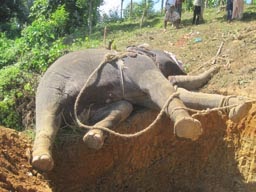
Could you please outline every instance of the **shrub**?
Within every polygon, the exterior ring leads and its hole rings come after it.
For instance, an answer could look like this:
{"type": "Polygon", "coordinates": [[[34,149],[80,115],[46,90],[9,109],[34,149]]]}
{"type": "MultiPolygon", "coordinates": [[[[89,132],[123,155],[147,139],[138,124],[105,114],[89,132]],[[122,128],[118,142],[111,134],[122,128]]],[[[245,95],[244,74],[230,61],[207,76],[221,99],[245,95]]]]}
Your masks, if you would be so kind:
{"type": "Polygon", "coordinates": [[[35,75],[30,73],[26,73],[20,69],[19,65],[12,65],[4,68],[0,70],[0,124],[9,127],[13,128],[17,130],[21,130],[24,129],[22,125],[27,126],[28,124],[32,124],[31,122],[33,118],[28,120],[28,116],[32,117],[33,112],[35,88],[37,84],[37,80],[35,75]],[[30,121],[30,123],[23,121],[25,120],[30,121]]]}
{"type": "Polygon", "coordinates": [[[4,33],[0,33],[0,69],[5,66],[8,65],[10,65],[16,62],[17,58],[16,56],[17,54],[17,50],[12,48],[14,48],[15,41],[7,38],[5,34],[4,33]]]}
{"type": "Polygon", "coordinates": [[[50,64],[60,56],[64,54],[66,47],[63,43],[62,37],[64,32],[63,27],[67,20],[68,15],[63,6],[61,6],[47,19],[46,17],[42,16],[33,21],[33,23],[22,31],[22,38],[24,42],[24,49],[25,51],[21,63],[23,68],[29,71],[40,73],[44,72],[48,68],[50,64]]]}

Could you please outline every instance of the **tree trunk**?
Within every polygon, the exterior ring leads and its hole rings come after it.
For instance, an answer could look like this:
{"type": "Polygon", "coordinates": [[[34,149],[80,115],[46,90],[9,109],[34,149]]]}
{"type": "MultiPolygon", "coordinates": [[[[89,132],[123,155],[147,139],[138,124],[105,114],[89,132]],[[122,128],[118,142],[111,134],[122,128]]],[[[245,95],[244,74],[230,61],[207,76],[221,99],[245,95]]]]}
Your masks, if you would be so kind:
{"type": "Polygon", "coordinates": [[[122,20],[123,16],[123,1],[125,0],[121,0],[121,4],[120,17],[122,20]]]}
{"type": "Polygon", "coordinates": [[[131,0],[130,5],[130,19],[132,17],[133,7],[133,1],[131,0]]]}
{"type": "Polygon", "coordinates": [[[92,31],[92,0],[90,0],[89,3],[89,14],[88,21],[89,35],[91,35],[92,31]]]}
{"type": "Polygon", "coordinates": [[[140,28],[142,28],[146,15],[147,11],[148,4],[147,0],[145,0],[144,4],[144,8],[143,13],[141,19],[140,28]]]}
{"type": "Polygon", "coordinates": [[[161,13],[165,12],[164,11],[164,0],[161,0],[161,13]]]}

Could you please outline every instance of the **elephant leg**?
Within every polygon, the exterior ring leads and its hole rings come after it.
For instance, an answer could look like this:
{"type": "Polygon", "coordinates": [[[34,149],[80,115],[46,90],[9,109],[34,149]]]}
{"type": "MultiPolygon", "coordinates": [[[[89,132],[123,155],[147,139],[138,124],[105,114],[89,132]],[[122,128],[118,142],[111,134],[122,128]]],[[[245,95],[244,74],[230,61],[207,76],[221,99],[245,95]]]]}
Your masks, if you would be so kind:
{"type": "MultiPolygon", "coordinates": [[[[191,117],[188,112],[184,109],[175,110],[175,108],[185,108],[184,104],[178,97],[174,97],[169,103],[165,111],[169,115],[174,124],[174,132],[178,137],[191,139],[192,140],[197,140],[202,133],[202,129],[201,124],[198,120],[191,117]]],[[[139,86],[144,92],[148,93],[153,103],[157,105],[161,109],[172,94],[173,94],[177,91],[175,89],[164,76],[160,75],[157,71],[153,70],[148,71],[143,73],[140,77],[139,86]]]]}
{"type": "Polygon", "coordinates": [[[58,130],[60,126],[61,119],[61,115],[56,116],[56,115],[50,112],[43,112],[39,114],[37,114],[36,128],[37,127],[35,140],[34,141],[32,157],[32,166],[39,170],[45,171],[49,171],[53,168],[54,164],[54,162],[52,158],[52,146],[58,130]]]}
{"type": "Polygon", "coordinates": [[[221,107],[232,105],[238,105],[234,107],[233,107],[227,111],[229,118],[234,122],[238,122],[247,114],[253,104],[246,102],[246,98],[239,97],[233,96],[225,96],[217,94],[210,94],[194,92],[188,91],[182,88],[178,88],[177,91],[179,92],[179,96],[186,106],[196,109],[203,109],[221,107]]]}
{"type": "Polygon", "coordinates": [[[219,68],[220,67],[213,67],[203,73],[202,74],[193,76],[185,75],[169,76],[168,78],[171,83],[176,85],[179,87],[186,88],[184,89],[191,90],[195,90],[200,88],[208,82],[214,74],[218,72],[219,68]]]}
{"type": "MultiPolygon", "coordinates": [[[[96,126],[111,128],[123,121],[129,116],[133,109],[133,105],[128,102],[124,100],[109,104],[100,109],[96,111],[90,119],[90,123],[94,124],[95,128],[96,126]]],[[[84,135],[83,140],[87,145],[90,148],[98,150],[99,149],[103,147],[105,137],[102,130],[96,128],[90,130],[84,135]]]]}

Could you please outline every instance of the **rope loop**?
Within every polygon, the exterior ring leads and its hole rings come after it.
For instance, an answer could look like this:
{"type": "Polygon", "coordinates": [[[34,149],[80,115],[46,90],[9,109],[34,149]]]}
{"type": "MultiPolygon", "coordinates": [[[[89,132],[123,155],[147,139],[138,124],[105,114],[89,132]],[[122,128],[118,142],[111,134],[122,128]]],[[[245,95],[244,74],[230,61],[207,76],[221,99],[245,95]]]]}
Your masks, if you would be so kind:
{"type": "MultiPolygon", "coordinates": [[[[78,125],[79,126],[83,128],[90,129],[99,129],[103,131],[105,131],[116,136],[118,136],[124,138],[128,138],[137,137],[145,133],[154,127],[155,124],[159,121],[161,117],[164,113],[169,104],[173,99],[179,95],[177,91],[177,87],[175,87],[175,91],[167,100],[163,106],[161,110],[153,122],[148,126],[142,130],[134,133],[129,134],[125,134],[119,133],[110,129],[106,127],[98,126],[91,126],[83,124],[78,117],[77,112],[77,107],[81,96],[85,91],[87,87],[89,82],[92,78],[105,64],[122,58],[127,56],[130,52],[124,52],[122,53],[117,53],[115,54],[109,53],[105,55],[103,60],[99,65],[90,75],[86,81],[84,85],[80,91],[76,99],[74,106],[74,113],[75,119],[78,125]]],[[[173,113],[178,110],[185,110],[190,111],[194,113],[191,117],[198,115],[207,114],[213,111],[226,110],[230,108],[235,107],[240,104],[224,106],[223,104],[227,102],[229,98],[225,98],[227,99],[222,101],[219,107],[211,109],[201,110],[197,110],[185,107],[178,107],[173,109],[171,113],[173,113]]],[[[249,100],[251,101],[246,101],[249,102],[255,102],[255,100],[249,100]]]]}

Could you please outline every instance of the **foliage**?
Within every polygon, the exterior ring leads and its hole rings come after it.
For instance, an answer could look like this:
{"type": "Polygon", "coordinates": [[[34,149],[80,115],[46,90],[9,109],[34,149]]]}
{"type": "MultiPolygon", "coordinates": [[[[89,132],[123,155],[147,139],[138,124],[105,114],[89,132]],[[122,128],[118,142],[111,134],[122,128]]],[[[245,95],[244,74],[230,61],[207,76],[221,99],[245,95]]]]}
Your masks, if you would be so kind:
{"type": "Polygon", "coordinates": [[[12,38],[16,37],[19,33],[23,26],[27,21],[28,14],[30,5],[28,1],[24,0],[1,0],[0,13],[0,32],[6,32],[8,31],[7,35],[12,38]]]}
{"type": "Polygon", "coordinates": [[[35,90],[34,89],[34,82],[32,81],[33,77],[31,73],[26,73],[20,69],[18,65],[13,65],[4,68],[0,70],[0,124],[8,127],[12,127],[18,130],[22,130],[22,115],[20,106],[26,100],[30,102],[34,97],[35,90]]]}
{"type": "Polygon", "coordinates": [[[45,71],[50,64],[58,57],[63,54],[63,50],[67,47],[62,43],[61,35],[62,37],[64,34],[63,27],[66,24],[68,15],[65,10],[64,6],[60,6],[55,12],[50,15],[48,19],[46,17],[42,16],[32,22],[33,23],[22,31],[22,40],[24,44],[23,51],[23,58],[21,62],[23,67],[28,70],[33,71],[40,73],[45,71]]]}
{"type": "Polygon", "coordinates": [[[88,31],[89,21],[92,25],[92,26],[96,25],[98,20],[100,16],[98,8],[103,2],[103,0],[48,0],[2,0],[0,8],[0,32],[8,31],[8,37],[18,37],[23,28],[42,17],[48,20],[55,11],[61,7],[65,7],[65,11],[68,13],[65,24],[62,29],[66,34],[70,34],[74,32],[73,30],[80,27],[84,27],[84,30],[88,31]],[[92,7],[91,12],[89,10],[91,2],[92,7]]]}
{"type": "MultiPolygon", "coordinates": [[[[57,7],[54,12],[49,12],[49,1],[41,0],[36,0],[34,5],[31,8],[31,14],[30,19],[33,19],[32,23],[23,29],[21,33],[21,37],[14,40],[9,39],[4,33],[0,34],[0,109],[0,124],[20,130],[21,130],[24,125],[24,119],[26,115],[24,111],[28,103],[32,103],[34,99],[35,89],[38,81],[33,78],[36,76],[34,72],[41,74],[46,71],[50,64],[54,62],[59,57],[65,53],[67,47],[63,42],[65,34],[65,27],[68,21],[69,15],[64,6],[57,7]]],[[[88,47],[97,47],[99,43],[91,40],[88,38],[73,41],[77,47],[82,45],[88,47]]]]}
{"type": "Polygon", "coordinates": [[[182,6],[184,7],[186,11],[191,11],[193,8],[193,0],[185,0],[185,4],[184,2],[185,5],[182,6]]]}
{"type": "MultiPolygon", "coordinates": [[[[49,9],[51,13],[55,11],[59,6],[64,5],[66,9],[66,10],[69,14],[67,21],[67,22],[64,28],[66,33],[70,34],[74,32],[74,29],[82,27],[84,27],[84,30],[88,29],[89,23],[90,18],[92,18],[92,26],[96,25],[98,20],[99,20],[99,12],[98,8],[103,2],[103,0],[53,0],[49,1],[49,9]],[[89,7],[90,1],[92,4],[92,11],[90,14],[89,7]]],[[[40,0],[35,0],[38,1],[42,1],[40,0]]]]}
{"type": "Polygon", "coordinates": [[[142,17],[143,13],[146,12],[146,16],[149,16],[153,14],[154,13],[153,9],[154,3],[154,1],[150,0],[145,0],[147,1],[142,0],[138,3],[135,2],[132,4],[133,8],[132,13],[129,12],[131,12],[130,8],[131,4],[129,3],[124,10],[123,13],[125,19],[134,19],[142,17]]]}
{"type": "Polygon", "coordinates": [[[16,41],[7,38],[5,33],[1,33],[0,36],[0,68],[1,68],[7,65],[10,65],[15,63],[17,59],[16,56],[18,51],[16,47],[14,46],[15,42],[16,41]]]}
{"type": "Polygon", "coordinates": [[[49,1],[47,0],[35,0],[33,3],[32,7],[30,8],[30,12],[29,17],[33,19],[33,20],[38,19],[42,16],[47,18],[50,14],[51,8],[50,10],[49,1]]]}

